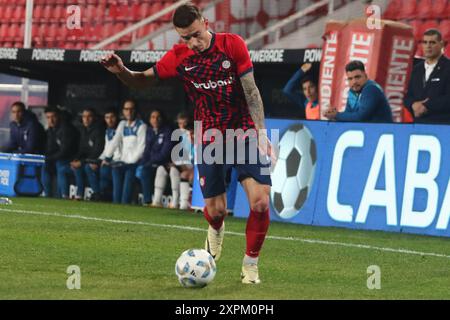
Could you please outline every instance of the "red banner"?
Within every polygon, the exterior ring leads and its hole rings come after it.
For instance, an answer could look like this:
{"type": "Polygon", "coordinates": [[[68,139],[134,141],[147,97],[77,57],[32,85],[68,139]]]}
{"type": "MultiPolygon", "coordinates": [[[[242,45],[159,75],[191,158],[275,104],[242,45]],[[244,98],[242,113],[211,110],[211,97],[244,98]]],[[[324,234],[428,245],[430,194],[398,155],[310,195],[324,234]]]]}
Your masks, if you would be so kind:
{"type": "Polygon", "coordinates": [[[332,21],[327,24],[324,36],[324,44],[320,72],[319,84],[320,92],[319,98],[322,111],[328,109],[331,105],[341,111],[345,109],[349,88],[346,80],[345,65],[352,60],[358,60],[364,62],[368,77],[381,85],[389,101],[395,122],[410,122],[412,118],[403,106],[403,98],[406,92],[413,64],[415,45],[412,28],[406,24],[388,21],[380,21],[379,28],[371,29],[367,26],[367,17],[346,22],[332,21]]]}

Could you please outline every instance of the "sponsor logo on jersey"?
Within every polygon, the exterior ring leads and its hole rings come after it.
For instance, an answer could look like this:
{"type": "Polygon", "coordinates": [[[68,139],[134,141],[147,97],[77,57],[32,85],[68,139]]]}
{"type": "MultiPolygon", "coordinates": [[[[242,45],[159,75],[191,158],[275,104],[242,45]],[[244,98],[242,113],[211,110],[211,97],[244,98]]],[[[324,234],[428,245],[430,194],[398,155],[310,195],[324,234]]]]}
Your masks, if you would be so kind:
{"type": "Polygon", "coordinates": [[[199,83],[201,84],[191,81],[191,83],[198,89],[203,89],[207,90],[212,89],[216,89],[216,88],[225,86],[233,84],[234,80],[233,77],[229,77],[228,79],[223,80],[213,81],[209,80],[208,82],[204,83],[199,83]]]}

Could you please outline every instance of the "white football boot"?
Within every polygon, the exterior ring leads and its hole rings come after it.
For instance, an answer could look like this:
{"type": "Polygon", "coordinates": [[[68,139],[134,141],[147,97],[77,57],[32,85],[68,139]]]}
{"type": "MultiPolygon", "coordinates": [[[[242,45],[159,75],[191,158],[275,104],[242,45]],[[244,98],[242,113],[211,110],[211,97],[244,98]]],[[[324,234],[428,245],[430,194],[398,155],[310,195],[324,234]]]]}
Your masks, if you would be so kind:
{"type": "Polygon", "coordinates": [[[242,283],[247,284],[259,284],[261,281],[259,277],[258,270],[258,265],[256,264],[243,264],[242,267],[241,277],[242,283]]]}
{"type": "Polygon", "coordinates": [[[225,223],[223,221],[222,227],[218,230],[217,230],[210,226],[208,228],[208,232],[205,243],[205,250],[207,250],[213,257],[216,262],[218,261],[221,255],[222,248],[224,235],[225,231],[224,232],[224,227],[225,223]]]}

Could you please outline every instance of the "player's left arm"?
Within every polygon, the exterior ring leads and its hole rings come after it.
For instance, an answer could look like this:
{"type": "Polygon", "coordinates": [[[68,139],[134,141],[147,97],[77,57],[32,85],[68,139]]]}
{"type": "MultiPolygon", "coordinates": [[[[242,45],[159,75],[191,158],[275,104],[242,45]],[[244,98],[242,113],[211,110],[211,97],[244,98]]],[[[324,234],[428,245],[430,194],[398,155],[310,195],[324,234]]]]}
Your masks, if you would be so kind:
{"type": "Polygon", "coordinates": [[[247,103],[250,115],[255,125],[255,127],[258,133],[258,142],[259,148],[262,153],[267,155],[271,157],[272,164],[275,164],[277,160],[276,151],[273,150],[271,143],[267,135],[267,131],[265,130],[263,102],[258,88],[255,81],[253,72],[249,72],[240,78],[247,103]]]}
{"type": "Polygon", "coordinates": [[[246,100],[249,108],[249,112],[257,130],[265,129],[264,118],[264,112],[262,99],[258,88],[255,81],[253,72],[249,72],[241,77],[241,81],[246,100]]]}

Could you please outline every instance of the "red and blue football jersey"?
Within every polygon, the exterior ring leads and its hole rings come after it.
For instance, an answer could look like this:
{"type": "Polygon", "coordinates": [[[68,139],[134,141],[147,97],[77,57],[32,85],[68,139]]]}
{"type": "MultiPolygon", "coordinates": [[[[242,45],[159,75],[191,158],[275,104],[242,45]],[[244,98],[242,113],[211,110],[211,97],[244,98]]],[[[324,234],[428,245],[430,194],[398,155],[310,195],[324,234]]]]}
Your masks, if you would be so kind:
{"type": "Polygon", "coordinates": [[[177,77],[183,82],[185,91],[194,105],[194,120],[202,122],[203,130],[215,128],[223,132],[227,129],[241,129],[246,130],[254,127],[254,123],[251,117],[240,80],[242,76],[254,70],[245,42],[240,36],[226,33],[213,33],[210,48],[199,54],[188,48],[186,44],[176,45],[161,58],[154,67],[155,74],[161,79],[177,77]]]}

